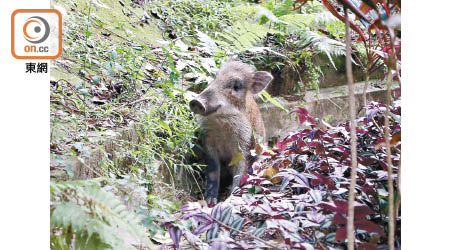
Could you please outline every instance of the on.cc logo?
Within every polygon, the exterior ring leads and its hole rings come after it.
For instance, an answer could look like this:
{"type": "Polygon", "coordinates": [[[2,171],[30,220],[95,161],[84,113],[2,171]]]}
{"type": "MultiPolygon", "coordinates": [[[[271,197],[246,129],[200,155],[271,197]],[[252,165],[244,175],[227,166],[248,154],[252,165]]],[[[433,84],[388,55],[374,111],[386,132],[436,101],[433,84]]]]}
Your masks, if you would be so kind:
{"type": "Polygon", "coordinates": [[[11,52],[13,57],[17,59],[56,59],[62,54],[62,15],[57,9],[16,9],[11,15],[11,52]]]}
{"type": "Polygon", "coordinates": [[[23,31],[25,39],[29,42],[35,44],[41,43],[45,41],[48,37],[50,33],[50,27],[48,23],[44,18],[38,16],[34,16],[29,18],[28,18],[23,27],[23,31]]]}

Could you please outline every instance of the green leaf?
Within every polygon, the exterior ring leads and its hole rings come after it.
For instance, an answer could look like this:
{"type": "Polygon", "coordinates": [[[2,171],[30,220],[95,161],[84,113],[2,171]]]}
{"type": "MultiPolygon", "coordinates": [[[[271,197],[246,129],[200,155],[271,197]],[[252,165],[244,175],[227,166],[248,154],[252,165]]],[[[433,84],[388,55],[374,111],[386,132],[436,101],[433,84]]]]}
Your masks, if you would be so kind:
{"type": "Polygon", "coordinates": [[[278,101],[271,97],[271,96],[266,90],[262,90],[258,95],[264,102],[266,102],[268,101],[277,107],[285,111],[286,112],[288,112],[278,101]]]}
{"type": "Polygon", "coordinates": [[[118,57],[118,55],[116,51],[114,49],[111,53],[111,56],[113,60],[116,60],[118,57]]]}
{"type": "Polygon", "coordinates": [[[212,228],[207,231],[206,236],[206,240],[209,241],[218,237],[219,225],[220,224],[216,223],[215,224],[212,228]]]}
{"type": "Polygon", "coordinates": [[[158,123],[170,134],[168,135],[172,136],[172,131],[168,125],[165,121],[162,120],[158,123]]]}
{"type": "Polygon", "coordinates": [[[212,209],[211,214],[212,217],[217,220],[220,220],[221,216],[222,209],[220,203],[218,204],[212,209]]]}
{"type": "Polygon", "coordinates": [[[222,215],[220,221],[227,225],[229,225],[231,221],[232,217],[232,206],[228,206],[222,211],[222,215]]]}
{"type": "Polygon", "coordinates": [[[78,90],[80,94],[85,96],[88,95],[89,95],[89,93],[87,89],[82,89],[84,88],[78,90]]]}
{"type": "MultiPolygon", "coordinates": [[[[235,219],[231,225],[231,227],[237,229],[237,230],[241,230],[242,227],[244,223],[245,219],[241,217],[237,217],[239,218],[235,219]]],[[[232,235],[236,233],[237,233],[237,232],[233,230],[232,235]]]]}
{"type": "Polygon", "coordinates": [[[100,82],[100,78],[96,75],[95,74],[92,78],[92,80],[94,84],[98,84],[100,82]]]}
{"type": "Polygon", "coordinates": [[[257,237],[261,237],[267,228],[265,223],[262,223],[262,225],[253,231],[252,234],[257,237]]]}
{"type": "Polygon", "coordinates": [[[259,186],[254,185],[253,187],[252,185],[252,187],[248,189],[248,192],[251,194],[259,194],[263,193],[262,188],[259,186]]]}

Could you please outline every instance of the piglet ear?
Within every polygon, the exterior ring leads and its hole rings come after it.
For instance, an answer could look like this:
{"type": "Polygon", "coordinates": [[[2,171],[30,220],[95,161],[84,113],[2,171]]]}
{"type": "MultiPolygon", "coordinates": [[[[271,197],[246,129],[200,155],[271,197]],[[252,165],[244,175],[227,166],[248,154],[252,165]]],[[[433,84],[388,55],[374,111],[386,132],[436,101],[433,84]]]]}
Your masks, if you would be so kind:
{"type": "Polygon", "coordinates": [[[251,90],[252,94],[256,94],[262,91],[270,82],[273,78],[273,76],[269,73],[265,71],[258,71],[254,73],[252,80],[251,90]]]}

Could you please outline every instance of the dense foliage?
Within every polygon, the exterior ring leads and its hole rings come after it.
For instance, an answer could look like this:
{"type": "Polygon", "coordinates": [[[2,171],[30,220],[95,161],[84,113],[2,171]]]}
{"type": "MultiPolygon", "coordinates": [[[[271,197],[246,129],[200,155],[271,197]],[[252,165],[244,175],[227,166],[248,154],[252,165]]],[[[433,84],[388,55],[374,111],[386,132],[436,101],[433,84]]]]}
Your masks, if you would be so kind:
{"type": "MultiPolygon", "coordinates": [[[[334,127],[327,124],[317,124],[304,108],[295,109],[301,123],[308,122],[312,128],[294,132],[279,142],[274,149],[260,152],[260,160],[253,164],[251,173],[242,182],[241,187],[233,191],[233,195],[212,209],[195,202],[188,203],[181,208],[181,219],[190,219],[193,227],[178,229],[184,232],[173,235],[174,244],[179,246],[181,234],[185,236],[186,244],[191,244],[202,250],[206,245],[216,249],[234,248],[251,249],[276,246],[276,249],[332,249],[342,247],[346,236],[347,201],[351,161],[350,156],[350,143],[349,122],[343,123],[334,127]]],[[[386,154],[382,128],[383,124],[385,105],[371,102],[366,108],[366,115],[358,119],[358,174],[356,190],[355,224],[358,249],[387,249],[387,173],[386,154]]],[[[393,139],[389,143],[393,150],[394,173],[400,161],[400,153],[401,145],[399,141],[401,130],[400,118],[401,107],[398,99],[390,109],[391,130],[393,139]]],[[[400,247],[400,217],[397,217],[396,226],[397,233],[396,244],[400,247]]]]}

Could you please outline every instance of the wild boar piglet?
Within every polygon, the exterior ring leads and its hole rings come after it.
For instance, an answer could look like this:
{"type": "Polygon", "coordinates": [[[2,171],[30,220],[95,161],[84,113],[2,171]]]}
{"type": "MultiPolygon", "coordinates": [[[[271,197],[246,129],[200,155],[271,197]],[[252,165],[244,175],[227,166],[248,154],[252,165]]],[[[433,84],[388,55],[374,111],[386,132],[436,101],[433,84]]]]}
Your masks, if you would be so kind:
{"type": "Polygon", "coordinates": [[[224,64],[208,87],[189,103],[190,109],[195,113],[201,115],[201,130],[204,137],[204,146],[206,153],[207,168],[206,173],[206,188],[205,197],[209,205],[217,203],[220,178],[232,174],[232,190],[240,184],[241,179],[247,172],[252,157],[250,151],[255,145],[253,132],[262,137],[265,143],[265,133],[264,124],[258,107],[253,97],[265,88],[273,78],[270,73],[263,71],[255,71],[250,65],[236,61],[231,61],[224,64]],[[233,156],[237,158],[240,153],[244,158],[234,165],[229,166],[233,156]]]}

